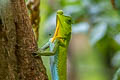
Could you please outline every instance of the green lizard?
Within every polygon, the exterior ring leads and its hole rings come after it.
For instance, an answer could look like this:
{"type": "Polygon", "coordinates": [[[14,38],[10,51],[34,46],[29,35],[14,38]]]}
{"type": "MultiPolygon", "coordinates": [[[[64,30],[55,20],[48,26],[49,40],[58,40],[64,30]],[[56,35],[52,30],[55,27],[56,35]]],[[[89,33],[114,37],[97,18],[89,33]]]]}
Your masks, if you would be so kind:
{"type": "Polygon", "coordinates": [[[49,39],[49,40],[42,48],[37,51],[37,56],[50,56],[50,64],[51,70],[52,80],[67,80],[67,50],[71,36],[71,18],[70,16],[66,16],[64,15],[62,10],[58,10],[57,12],[56,19],[57,17],[56,22],[56,30],[53,37],[49,39]],[[45,49],[46,49],[48,48],[51,50],[49,51],[45,51],[45,49]]]}

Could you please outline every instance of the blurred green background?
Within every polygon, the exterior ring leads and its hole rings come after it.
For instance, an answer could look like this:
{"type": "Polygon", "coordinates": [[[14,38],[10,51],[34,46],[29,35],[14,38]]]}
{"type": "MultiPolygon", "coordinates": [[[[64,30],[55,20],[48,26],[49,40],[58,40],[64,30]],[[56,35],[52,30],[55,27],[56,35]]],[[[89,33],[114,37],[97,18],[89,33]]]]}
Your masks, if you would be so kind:
{"type": "MultiPolygon", "coordinates": [[[[74,24],[72,24],[72,39],[71,39],[68,51],[68,58],[67,62],[68,68],[67,72],[68,74],[68,80],[112,80],[113,77],[115,72],[120,65],[120,16],[118,12],[114,9],[113,8],[110,0],[41,0],[40,3],[40,19],[41,17],[40,24],[39,35],[39,39],[38,43],[40,47],[45,44],[48,40],[48,39],[52,37],[54,33],[56,22],[56,11],[60,9],[63,10],[65,15],[71,15],[71,16],[73,20],[74,24]]],[[[42,57],[43,60],[47,70],[47,72],[49,76],[49,80],[50,80],[51,76],[50,77],[49,62],[49,57],[42,57]]]]}

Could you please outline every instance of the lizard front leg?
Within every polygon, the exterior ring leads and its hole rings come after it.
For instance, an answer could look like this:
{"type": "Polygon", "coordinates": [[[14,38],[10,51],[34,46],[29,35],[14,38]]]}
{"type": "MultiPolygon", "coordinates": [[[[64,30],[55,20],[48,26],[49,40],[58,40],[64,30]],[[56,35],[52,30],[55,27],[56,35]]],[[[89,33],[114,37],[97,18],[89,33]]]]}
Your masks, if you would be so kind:
{"type": "Polygon", "coordinates": [[[36,57],[37,56],[51,56],[55,55],[55,54],[60,43],[59,40],[56,40],[55,43],[52,43],[56,45],[54,46],[52,46],[50,47],[51,42],[46,43],[46,45],[45,45],[35,53],[37,53],[36,57]],[[49,46],[49,48],[53,47],[53,50],[51,51],[45,51],[45,48],[46,50],[49,46]]]}

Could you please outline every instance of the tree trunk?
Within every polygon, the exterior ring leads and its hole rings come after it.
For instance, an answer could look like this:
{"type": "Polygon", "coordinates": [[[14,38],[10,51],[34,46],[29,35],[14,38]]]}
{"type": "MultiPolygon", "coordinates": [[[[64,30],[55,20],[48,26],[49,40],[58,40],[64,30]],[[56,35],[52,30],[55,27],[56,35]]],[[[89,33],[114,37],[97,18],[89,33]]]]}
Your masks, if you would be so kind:
{"type": "Polygon", "coordinates": [[[48,80],[48,76],[47,78],[45,67],[43,65],[42,61],[40,57],[38,58],[36,58],[31,54],[37,50],[37,46],[32,29],[32,26],[30,22],[29,18],[27,14],[27,11],[24,0],[0,0],[0,80],[48,80]]]}

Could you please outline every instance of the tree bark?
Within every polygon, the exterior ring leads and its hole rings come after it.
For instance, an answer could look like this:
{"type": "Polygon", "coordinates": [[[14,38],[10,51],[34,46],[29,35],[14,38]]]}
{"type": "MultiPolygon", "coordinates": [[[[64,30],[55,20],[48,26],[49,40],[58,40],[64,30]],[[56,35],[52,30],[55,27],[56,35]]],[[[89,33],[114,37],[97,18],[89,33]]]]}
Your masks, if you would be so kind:
{"type": "Polygon", "coordinates": [[[42,63],[41,57],[37,58],[36,58],[31,54],[37,50],[37,46],[32,29],[32,26],[29,19],[27,12],[27,8],[26,8],[24,0],[0,0],[0,80],[48,80],[48,76],[47,78],[45,67],[43,65],[43,61],[42,63]]]}

